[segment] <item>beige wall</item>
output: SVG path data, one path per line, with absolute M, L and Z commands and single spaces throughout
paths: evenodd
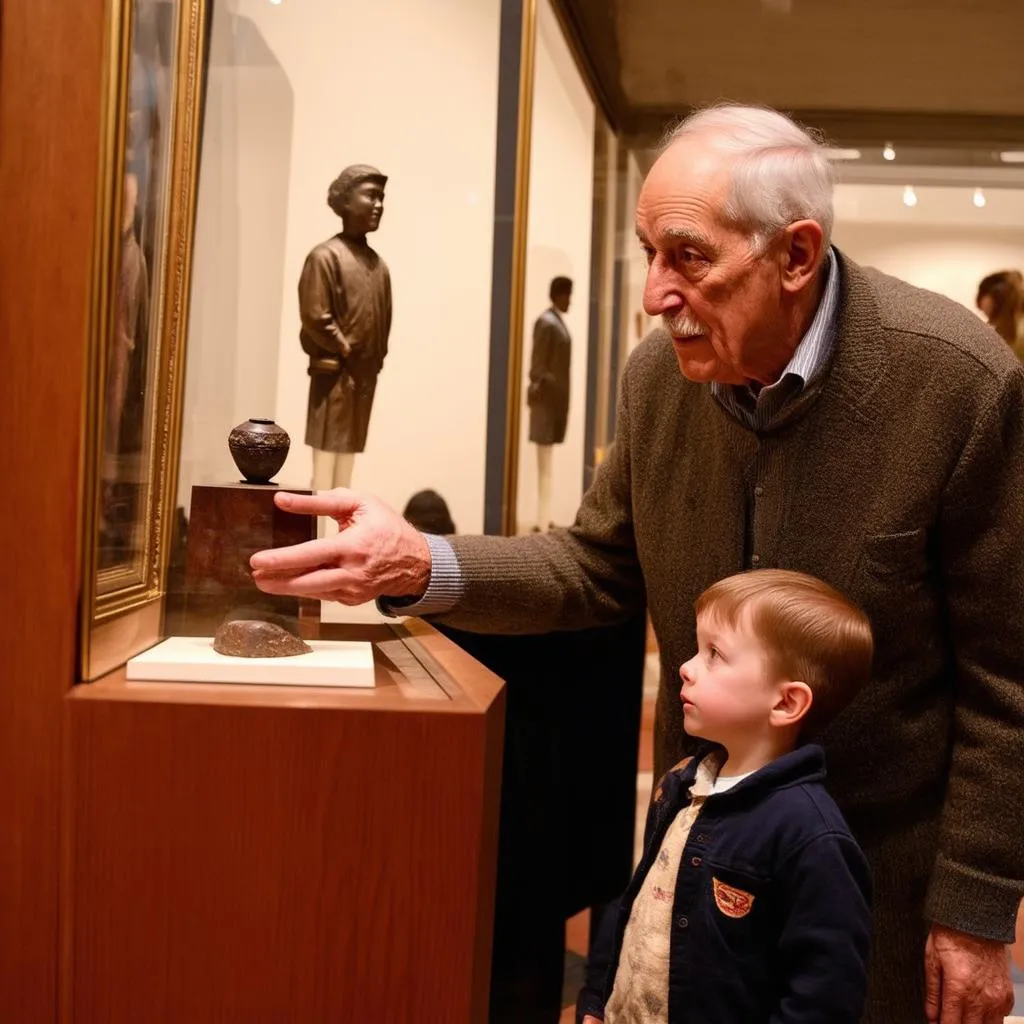
M 988 189 L 984 209 L 973 207 L 971 188 L 917 188 L 918 205 L 909 209 L 902 202 L 903 186 L 839 185 L 836 192 L 837 223 L 834 235 L 837 245 L 858 262 L 875 267 L 917 285 L 943 294 L 973 309 L 978 281 L 986 274 L 1009 267 L 1024 268 L 1024 191 Z
M 572 338 L 571 387 L 568 427 L 564 443 L 553 448 L 552 518 L 560 526 L 572 522 L 582 496 L 582 479 L 588 339 L 595 109 L 547 0 L 539 0 L 538 9 L 528 214 L 519 473 L 518 518 L 520 529 L 529 529 L 537 519 L 537 447 L 528 442 L 529 413 L 525 401 L 534 320 L 551 305 L 547 296 L 552 277 L 564 274 L 574 280 L 573 302 L 565 320 Z
M 309 486 L 311 454 L 303 443 L 308 377 L 298 338 L 297 282 L 307 251 L 340 228 L 325 203 L 327 186 L 342 167 L 359 161 L 375 164 L 390 176 L 381 228 L 370 240 L 390 267 L 395 302 L 389 355 L 381 375 L 365 453 L 357 457 L 353 486 L 377 493 L 399 508 L 418 488 L 434 487 L 446 497 L 460 531 L 482 529 L 495 156 L 499 0 L 378 0 L 371 8 L 348 0 L 231 0 L 215 5 L 207 118 L 199 193 L 182 476 L 182 501 L 192 483 L 235 479 L 225 440 L 230 427 L 252 415 L 272 415 L 292 435 L 292 452 L 278 480 L 284 485 Z

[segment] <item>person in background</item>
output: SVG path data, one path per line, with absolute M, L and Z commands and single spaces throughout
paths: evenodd
M 1005 270 L 988 275 L 979 283 L 976 301 L 977 308 L 986 316 L 987 321 L 1011 347 L 1018 358 L 1024 361 L 1024 276 L 1019 270 Z
M 439 493 L 431 489 L 416 492 L 408 501 L 403 512 L 404 519 L 424 534 L 439 535 L 454 535 L 457 531 L 446 502 Z

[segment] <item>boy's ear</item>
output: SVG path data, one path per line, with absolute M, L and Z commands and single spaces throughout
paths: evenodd
M 813 695 L 810 687 L 802 681 L 785 681 L 780 685 L 777 702 L 772 709 L 770 719 L 772 724 L 779 727 L 784 727 L 796 725 L 808 714 L 813 701 Z

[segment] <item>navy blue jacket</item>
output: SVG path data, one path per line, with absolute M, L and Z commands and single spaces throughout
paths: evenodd
M 688 837 L 677 878 L 670 945 L 668 1024 L 858 1024 L 865 999 L 870 926 L 870 884 L 867 863 L 824 785 L 823 749 L 809 744 L 779 758 L 726 791 L 708 797 Z M 642 859 L 620 903 L 614 957 L 603 994 L 587 988 L 580 995 L 578 1010 L 602 1018 L 604 1004 L 610 994 L 633 901 L 658 852 L 669 824 L 687 803 L 700 759 L 715 748 L 706 746 L 661 779 L 648 814 Z

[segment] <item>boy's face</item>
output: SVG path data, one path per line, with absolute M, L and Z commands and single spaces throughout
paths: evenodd
M 689 735 L 722 744 L 728 749 L 731 742 L 750 739 L 768 729 L 772 709 L 777 706 L 780 696 L 779 681 L 773 679 L 768 657 L 742 617 L 734 628 L 715 616 L 704 614 L 697 618 L 698 653 L 680 668 L 685 730 Z

